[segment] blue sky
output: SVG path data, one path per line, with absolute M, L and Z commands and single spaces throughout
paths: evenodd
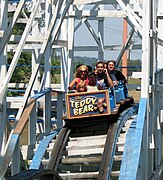
M 123 19 L 121 18 L 110 18 L 106 20 L 104 24 L 104 37 L 105 37 L 104 41 L 105 45 L 122 45 L 123 41 Z M 80 45 L 96 45 L 96 44 L 90 33 L 84 23 L 76 32 L 75 35 L 75 46 Z M 104 55 L 104 60 L 113 59 L 117 59 L 118 55 L 119 55 L 119 51 L 106 51 Z M 86 52 L 75 52 L 75 56 L 85 56 L 98 58 L 98 53 L 96 52 L 88 52 L 84 51 Z M 133 50 L 131 51 L 130 52 L 130 59 L 141 59 L 141 50 Z M 89 21 L 92 26 L 93 27 L 95 32 L 97 29 L 97 21 Z M 137 43 L 141 41 L 139 38 L 138 39 L 135 33 L 134 36 L 133 40 L 137 42 Z M 130 30 L 128 30 L 128 34 L 129 32 Z M 128 28 L 130 29 L 130 27 Z

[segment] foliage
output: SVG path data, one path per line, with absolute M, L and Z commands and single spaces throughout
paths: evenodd
M 55 83 L 53 84 L 58 83 L 60 83 L 60 78 L 59 80 L 57 75 L 61 73 L 60 62 L 60 58 L 55 54 L 54 54 L 51 61 L 51 83 Z M 44 64 L 44 59 L 42 63 L 41 74 L 43 74 L 44 70 L 44 66 L 43 68 Z
M 31 53 L 29 52 L 22 52 L 17 64 L 18 64 L 15 69 L 10 82 L 21 83 L 21 82 L 28 83 L 31 75 Z M 56 74 L 60 74 L 61 70 L 60 69 L 60 59 L 55 54 L 54 57 L 52 59 L 51 66 L 52 64 L 51 75 L 51 79 L 52 83 L 58 83 L 58 81 L 55 75 Z M 12 52 L 9 52 L 8 55 L 8 64 L 10 65 L 12 59 L 14 55 Z M 41 66 L 40 72 L 42 77 L 44 70 L 44 61 L 43 59 Z
M 98 60 L 99 59 L 87 57 L 80 57 L 78 56 L 74 58 L 75 62 L 74 61 L 74 65 L 76 68 L 76 65 L 81 64 L 91 65 L 92 69 L 94 67 Z M 127 65 L 128 63 L 128 75 L 130 76 L 132 72 L 136 72 L 141 71 L 141 60 L 137 59 L 135 60 L 128 60 Z M 122 70 L 122 63 L 120 60 L 119 66 L 117 68 L 120 70 Z M 75 72 L 75 68 L 74 69 Z
M 25 24 L 23 23 L 17 23 L 19 24 L 15 24 L 15 25 L 12 32 L 13 35 L 22 35 L 25 28 Z M 13 17 L 14 12 L 10 12 L 9 14 L 8 12 L 8 17 L 11 18 Z M 27 13 L 26 12 L 26 14 L 27 14 Z
M 141 70 L 141 60 L 137 59 L 138 60 L 131 60 L 129 61 L 128 59 L 128 65 L 129 69 L 128 70 L 128 75 L 131 76 L 132 72 L 140 72 Z M 131 68 L 130 69 L 130 67 L 131 67 Z
M 80 63 L 92 66 L 95 66 L 96 62 L 97 64 L 98 59 L 93 57 L 94 58 L 88 57 L 83 57 L 78 56 L 74 57 L 74 64 L 77 64 L 75 65 L 80 64 L 82 64 Z
M 10 82 L 17 83 L 23 82 L 26 83 L 28 82 L 31 75 L 31 53 L 27 52 L 22 52 L 20 57 L 18 61 L 18 65 L 16 67 L 14 71 Z M 8 55 L 8 64 L 10 65 L 12 59 L 14 54 L 11 52 L 9 52 Z

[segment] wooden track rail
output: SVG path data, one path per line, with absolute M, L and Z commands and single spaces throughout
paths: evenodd
M 102 179 L 108 179 L 109 176 L 112 169 L 113 159 L 115 153 L 116 145 L 117 140 L 120 133 L 125 122 L 129 119 L 135 114 L 137 113 L 137 106 L 126 109 L 123 113 L 121 113 L 118 117 L 117 122 L 111 123 L 108 127 L 107 135 L 103 152 L 101 163 L 98 170 L 97 179 L 101 180 Z M 66 146 L 69 139 L 72 135 L 73 134 L 72 130 L 70 126 L 64 126 L 60 131 L 53 147 L 49 161 L 46 167 L 46 171 L 47 170 L 49 174 L 46 175 L 45 179 L 48 178 L 46 179 L 53 177 L 55 171 L 57 173 L 57 169 L 62 156 L 63 151 Z M 27 177 L 29 172 L 32 172 L 32 176 L 29 177 L 37 177 L 41 179 L 43 175 L 45 172 L 45 170 L 38 170 L 40 167 L 41 160 L 43 156 L 36 152 L 36 157 L 40 156 L 39 157 L 38 159 L 39 163 L 33 163 L 37 161 L 37 159 L 38 158 L 33 158 L 33 162 L 31 162 L 35 165 L 31 165 L 30 170 L 22 173 L 24 177 Z M 46 145 L 39 149 L 38 147 L 38 152 L 42 149 L 43 152 L 46 150 L 47 146 Z M 21 177 L 21 173 L 17 175 L 17 180 L 19 176 L 20 177 Z M 44 144 L 43 142 L 45 142 L 43 138 L 42 144 Z M 40 154 L 44 154 L 45 153 L 42 153 Z M 52 174 L 49 173 L 51 172 Z
M 62 152 L 67 142 L 71 131 L 70 129 L 65 127 L 64 129 L 63 127 L 59 134 L 56 142 L 54 145 L 51 155 L 51 158 L 47 166 L 47 169 L 51 169 L 56 170 L 60 159 L 62 154 Z
M 31 180 L 35 179 L 46 180 L 52 180 L 50 179 L 57 180 L 62 180 L 62 179 L 58 174 L 58 173 L 52 170 L 39 170 L 31 169 L 33 170 L 24 171 L 24 172 L 20 174 L 20 173 L 11 177 L 11 178 L 8 179 L 11 180 Z
M 109 176 L 110 178 L 111 169 L 112 171 L 113 160 L 116 148 L 116 143 L 118 139 L 118 138 L 123 126 L 127 120 L 129 120 L 133 115 L 137 113 L 137 108 L 136 106 L 128 109 L 123 112 L 118 119 L 117 123 L 113 123 L 108 130 L 105 147 L 99 172 L 98 180 L 104 179 L 108 179 Z
M 104 178 L 106 179 L 108 173 L 107 168 L 108 170 L 108 166 L 110 163 L 111 158 L 112 154 L 111 151 L 112 153 L 113 143 L 114 145 L 114 140 L 116 133 L 117 127 L 117 123 L 113 123 L 113 125 L 112 123 L 108 130 L 106 141 L 106 145 L 105 146 L 103 155 L 100 168 L 99 173 L 98 180 L 104 179 Z
M 99 170 L 98 178 L 99 180 L 104 179 L 108 179 L 109 176 L 110 178 L 110 173 L 112 169 L 113 159 L 115 152 L 116 147 L 116 143 L 118 139 L 120 133 L 124 124 L 128 119 L 132 118 L 133 115 L 137 113 L 137 107 L 131 107 L 124 111 L 119 117 L 116 123 L 113 123 L 109 126 L 107 134 L 106 141 L 102 158 L 101 163 Z M 60 133 L 56 143 L 52 151 L 52 155 L 48 165 L 47 168 L 48 169 L 52 169 L 56 171 L 57 171 L 57 167 L 61 158 L 62 152 L 64 148 L 66 145 L 66 143 L 70 134 L 70 129 L 66 128 L 64 128 Z

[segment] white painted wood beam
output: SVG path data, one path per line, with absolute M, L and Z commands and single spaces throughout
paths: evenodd
M 5 151 L 6 139 L 7 139 L 6 128 L 6 110 L 6 94 L 4 94 L 4 96 L 0 98 L 2 98 L 2 104 L 0 106 L 0 130 L 1 128 L 0 135 L 0 156 L 2 157 Z M 7 16 L 7 2 L 5 1 L 0 1 L 0 26 L 1 30 L 4 30 L 4 33 L 7 27 L 7 20 L 6 22 Z M 5 47 L 4 50 L 2 54 L 0 56 L 0 80 L 1 78 L 0 84 L 0 88 L 1 88 L 4 77 L 5 79 L 6 71 L 6 64 L 7 60 L 6 56 L 7 52 Z
M 8 12 L 12 12 L 16 10 L 17 6 L 17 4 L 9 4 L 8 7 Z
M 28 21 L 28 19 L 24 18 L 18 18 L 17 23 L 26 24 Z
M 36 35 L 28 35 L 26 41 L 28 43 L 32 42 L 30 43 L 36 43 L 36 42 L 40 43 L 44 41 L 44 36 L 42 35 L 34 36 Z M 9 40 L 10 43 L 13 42 L 17 43 L 20 42 L 22 36 L 20 35 L 11 35 L 11 38 Z
M 16 24 L 16 22 L 21 11 L 25 3 L 25 0 L 21 0 L 19 3 L 17 8 L 14 14 L 12 22 L 10 22 L 9 26 L 7 28 L 4 33 L 3 37 L 0 42 L 0 54 L 1 54 L 4 48 L 10 37 L 15 24 Z
M 75 46 L 74 49 L 74 51 L 98 51 L 99 49 L 99 47 L 97 46 Z M 42 45 L 41 44 L 33 43 L 31 44 L 25 44 L 23 48 L 24 53 L 25 52 L 29 51 L 30 53 L 34 48 L 37 49 L 41 49 Z M 104 48 L 104 51 L 120 51 L 123 46 L 121 45 L 106 45 L 102 48 Z M 58 42 L 58 45 L 52 45 L 51 49 L 60 49 L 64 47 L 67 47 L 67 42 L 66 42 L 62 44 L 61 42 L 60 46 Z M 16 50 L 17 45 L 11 45 L 11 44 L 7 46 L 8 52 L 15 52 Z M 134 50 L 141 50 L 142 46 L 141 44 L 133 44 L 131 49 Z M 126 48 L 128 49 L 131 47 Z
M 102 4 L 117 4 L 116 0 L 74 0 L 73 4 L 76 5 L 89 4 L 99 3 Z
M 15 53 L 9 68 L 7 72 L 6 76 L 3 82 L 2 86 L 0 90 L 0 103 L 2 103 L 2 98 L 4 95 L 7 88 L 7 86 L 11 78 L 15 68 L 18 60 L 20 56 L 21 52 L 26 41 L 27 36 L 30 30 L 34 19 L 39 5 L 41 3 L 38 1 L 37 0 L 35 4 L 35 8 L 34 10 L 31 14 L 30 16 L 30 20 L 26 26 L 25 30 L 24 31 L 21 39 L 18 45 L 17 49 L 18 49 Z
M 121 7 L 125 12 L 126 10 L 126 13 L 129 19 L 130 22 L 131 20 L 131 23 L 135 26 L 135 30 L 139 32 L 141 35 L 142 33 L 142 19 L 133 11 L 131 7 L 128 6 L 130 5 L 125 5 L 123 1 L 121 0 L 116 0 L 117 2 Z
M 53 41 L 56 40 L 58 35 L 63 21 L 67 13 L 69 6 L 72 4 L 73 0 L 69 0 L 63 10 L 61 14 L 61 16 L 57 24 L 57 27 L 56 25 L 54 32 L 52 33 L 56 35 L 54 36 L 52 36 L 52 40 L 51 41 L 53 45 Z
M 69 13 L 69 17 L 74 17 L 78 19 L 80 19 L 86 17 L 86 18 L 89 17 L 94 18 L 92 17 L 101 18 L 107 18 L 118 17 L 116 18 L 121 17 L 126 17 L 126 12 L 123 10 L 117 10 L 119 11 L 115 10 L 76 10 L 74 11 L 73 11 Z
M 74 31 L 75 33 L 74 29 L 75 19 L 73 18 L 69 18 L 68 21 L 68 49 L 67 64 L 68 65 L 67 72 L 66 85 L 64 91 L 67 91 L 68 86 L 72 80 L 73 75 L 74 73 L 73 71 L 74 67 L 73 69 L 74 65 Z M 71 6 L 69 10 L 70 13 L 73 9 L 73 6 Z
M 159 0 L 158 7 L 157 15 L 158 21 L 158 53 L 157 51 L 158 57 L 158 69 L 159 69 L 163 68 L 163 60 L 162 62 L 163 56 L 163 1 L 161 0 Z M 163 121 L 163 110 L 162 112 L 162 123 Z
M 58 15 L 60 10 L 62 6 L 63 0 L 59 0 L 61 1 L 57 1 L 56 7 L 50 23 L 48 28 L 47 33 L 44 39 L 44 43 L 43 41 L 39 54 L 37 61 L 38 62 L 35 67 L 34 71 L 31 77 L 30 76 L 29 85 L 27 88 L 25 92 L 24 99 L 23 104 L 22 102 L 22 106 L 19 110 L 16 117 L 16 120 L 20 120 L 18 119 L 20 118 L 26 103 L 27 103 L 28 98 L 33 87 L 36 77 L 38 73 L 41 61 L 44 55 L 46 49 L 49 42 L 50 36 L 52 32 L 54 26 L 57 21 Z
M 86 19 L 85 23 L 92 36 L 97 44 L 98 45 L 100 45 L 101 44 L 99 39 L 91 26 L 87 20 Z
M 35 43 L 31 43 L 33 44 L 25 44 L 23 48 L 23 51 L 26 52 L 30 52 L 34 49 L 41 49 L 42 45 L 38 43 L 39 44 Z M 11 44 L 7 46 L 8 53 L 9 52 L 16 52 L 17 50 L 17 45 L 13 44 L 11 46 Z M 67 47 L 67 42 L 63 43 L 62 42 L 59 46 L 59 42 L 58 45 L 52 45 L 51 48 L 54 49 L 59 49 L 65 47 Z
M 37 43 L 35 44 L 39 43 L 42 43 L 44 40 L 44 36 L 39 35 L 41 36 L 28 35 L 27 40 L 26 38 L 26 43 L 30 43 L 34 44 Z M 55 45 L 63 46 L 67 47 L 68 42 L 64 40 L 56 40 L 52 43 Z M 10 42 L 18 43 L 20 41 L 21 37 L 20 35 L 12 35 L 9 41 Z M 9 43 L 8 47 L 10 45 Z
M 134 11 L 138 11 L 140 17 L 141 16 L 142 18 L 143 14 L 143 9 L 139 6 L 143 4 L 139 2 L 134 0 L 130 0 L 130 4 L 133 4 L 134 5 L 133 9 L 134 7 Z
M 59 1 L 57 1 L 57 3 L 56 7 L 55 12 L 54 12 L 49 25 L 47 32 L 38 57 L 38 63 L 35 68 L 35 71 L 30 78 L 29 83 L 29 85 L 25 92 L 24 99 L 25 97 L 25 99 L 22 105 L 21 110 L 20 108 L 17 114 L 16 119 L 18 119 L 20 118 L 23 111 L 24 107 L 26 103 L 32 88 L 36 77 L 40 66 L 40 63 L 43 57 L 44 53 L 51 38 L 51 41 L 52 43 L 55 39 L 56 41 L 57 34 L 59 31 L 64 18 L 66 13 L 67 13 L 69 7 L 72 3 L 73 0 L 70 0 L 63 9 L 62 15 L 58 22 L 57 19 L 62 6 L 63 2 L 63 0 Z M 53 30 L 54 26 L 55 27 L 54 32 Z M 53 36 L 51 37 L 52 33 L 53 33 Z
M 4 30 L 0 30 L 0 37 L 1 39 L 4 35 Z
M 104 17 L 102 20 L 98 20 L 98 38 L 100 42 L 100 46 L 98 47 L 102 48 L 98 51 L 98 60 L 103 60 L 104 58 Z M 99 5 L 99 10 L 104 10 L 104 5 Z
M 158 9 L 157 14 L 157 18 L 159 19 L 163 19 L 163 9 Z
M 74 28 L 74 32 L 78 31 L 76 30 L 79 29 L 82 24 L 87 20 L 87 18 L 83 18 Z

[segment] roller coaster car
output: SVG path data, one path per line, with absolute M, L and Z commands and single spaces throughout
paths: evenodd
M 66 94 L 66 101 L 67 115 L 66 119 L 71 120 L 73 119 L 93 117 L 108 116 L 114 114 L 118 114 L 124 110 L 125 109 L 131 106 L 134 102 L 134 101 L 132 97 L 128 97 L 128 93 L 125 93 L 124 86 L 122 86 L 122 84 L 116 88 L 107 90 L 102 90 L 93 92 L 75 93 Z
M 67 118 L 70 119 L 79 118 L 83 118 L 93 116 L 100 116 L 107 115 L 111 114 L 109 97 L 108 90 L 100 90 L 102 91 L 89 92 L 79 93 L 75 93 L 67 94 L 66 96 Z

